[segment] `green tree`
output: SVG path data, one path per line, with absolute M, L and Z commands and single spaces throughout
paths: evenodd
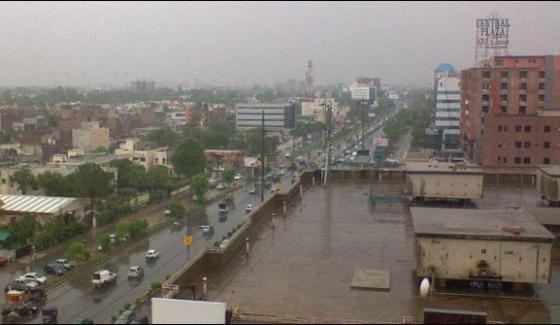
M 112 193 L 113 189 L 112 183 L 114 178 L 112 173 L 103 171 L 103 169 L 97 165 L 92 163 L 87 163 L 79 167 L 77 171 L 70 175 L 74 190 L 74 194 L 79 197 L 89 198 L 92 212 L 95 211 L 95 200 L 98 200 L 108 196 Z
M 39 226 L 39 225 L 33 216 L 29 215 L 26 215 L 21 218 L 14 219 L 8 226 L 7 230 L 10 232 L 13 245 L 21 247 L 30 242 Z
M 85 261 L 89 260 L 91 254 L 89 250 L 83 242 L 80 242 L 76 241 L 78 242 L 73 242 L 68 249 L 65 254 L 65 258 L 66 258 L 73 261 Z
M 62 174 L 55 172 L 47 171 L 37 176 L 37 180 L 38 186 L 43 189 L 47 196 L 63 196 L 68 197 L 73 195 L 73 190 L 72 185 Z
M 183 205 L 177 200 L 172 201 L 169 208 L 170 212 L 170 217 L 178 219 L 183 217 L 186 215 L 186 211 Z
M 106 251 L 110 250 L 111 246 L 111 239 L 109 235 L 105 233 L 100 236 L 99 240 L 101 248 L 102 251 Z
M 167 146 L 173 149 L 177 144 L 179 140 L 179 135 L 175 132 L 171 130 L 162 128 L 152 131 L 148 135 L 148 140 L 154 142 L 160 146 Z
M 225 169 L 223 173 L 223 179 L 226 184 L 227 184 L 229 188 L 232 182 L 233 183 L 235 175 L 235 170 L 232 168 L 229 167 Z
M 116 231 L 117 241 L 121 241 L 121 239 L 128 238 L 130 235 L 130 222 L 123 220 L 124 221 L 120 221 L 117 225 Z
M 194 139 L 190 138 L 184 141 L 176 150 L 172 158 L 172 162 L 177 172 L 187 178 L 190 178 L 199 173 L 204 172 L 206 165 L 206 161 L 203 152 L 202 147 Z
M 102 146 L 99 147 L 94 150 L 94 153 L 107 153 L 108 151 L 108 149 Z
M 18 188 L 21 192 L 21 193 L 25 195 L 28 191 L 31 187 L 32 188 L 36 187 L 37 182 L 35 176 L 31 173 L 29 169 L 22 169 L 17 171 L 11 176 L 10 177 L 10 181 L 17 184 Z
M 205 174 L 201 173 L 196 175 L 191 178 L 191 187 L 196 197 L 199 202 L 203 202 L 205 201 L 204 194 L 207 192 L 208 188 L 208 180 Z
M 150 169 L 146 174 L 146 183 L 149 188 L 153 191 L 158 191 L 161 193 L 165 193 L 169 196 L 169 192 L 173 183 L 172 177 L 167 167 L 159 165 Z
M 136 164 L 127 159 L 124 159 L 111 162 L 111 166 L 117 168 L 118 174 L 118 187 L 132 187 L 136 189 L 136 190 L 140 190 L 146 187 L 146 172 L 144 166 Z

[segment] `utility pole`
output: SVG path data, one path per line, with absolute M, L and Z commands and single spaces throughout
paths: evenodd
M 327 115 L 325 120 L 326 128 L 326 150 L 327 150 L 325 167 L 324 180 L 324 186 L 327 186 L 328 173 L 328 169 L 330 164 L 331 138 L 330 140 L 331 134 L 331 128 L 332 124 L 331 120 L 332 112 L 332 107 L 329 103 L 326 107 L 327 107 Z
M 362 135 L 361 139 L 362 143 L 362 152 L 365 148 L 365 119 L 366 121 L 365 112 L 365 106 L 366 103 L 363 99 L 361 103 L 362 105 Z
M 261 138 L 262 136 L 261 143 L 261 203 L 264 202 L 264 189 L 265 167 L 265 113 L 263 109 L 262 111 L 261 124 Z

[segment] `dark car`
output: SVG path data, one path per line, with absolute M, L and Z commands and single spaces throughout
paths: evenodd
M 6 293 L 12 290 L 19 291 L 25 291 L 29 290 L 29 288 L 25 283 L 21 282 L 14 282 L 10 283 L 5 287 L 4 292 Z
M 9 260 L 3 257 L 0 257 L 0 266 L 6 266 L 9 262 Z
M 46 274 L 63 275 L 66 273 L 67 269 L 64 267 L 60 265 L 56 264 L 48 264 L 44 266 L 43 271 Z

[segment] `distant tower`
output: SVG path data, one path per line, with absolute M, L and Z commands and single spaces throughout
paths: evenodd
M 307 96 L 312 97 L 314 97 L 313 78 L 313 69 L 312 60 L 308 61 L 308 68 L 305 74 L 305 78 L 306 92 Z
M 476 20 L 476 34 L 475 57 L 475 65 L 480 66 L 491 57 L 508 55 L 509 35 L 509 31 L 510 23 L 508 18 L 500 17 L 497 13 L 493 13 L 487 18 L 481 18 Z

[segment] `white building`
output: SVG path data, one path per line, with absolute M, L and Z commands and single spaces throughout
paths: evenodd
M 376 99 L 375 98 L 375 88 L 373 88 L 370 84 L 354 82 L 356 83 L 351 84 L 349 88 L 351 95 L 352 100 L 368 101 Z
M 434 72 L 435 96 L 434 119 L 434 126 L 442 135 L 442 145 L 441 150 L 444 152 L 460 152 L 460 106 L 461 102 L 460 87 L 460 80 L 453 66 L 446 64 L 440 64 Z
M 326 98 L 317 98 L 313 101 L 303 102 L 301 103 L 302 111 L 302 115 L 316 121 L 323 122 L 325 116 L 324 112 L 325 104 L 326 103 L 331 106 L 334 117 L 338 114 L 338 106 L 336 100 L 332 98 L 324 99 Z
M 121 143 L 119 148 L 115 150 L 115 155 L 127 155 L 129 160 L 135 163 L 142 165 L 147 170 L 159 165 L 164 166 L 170 168 L 170 164 L 167 147 L 149 148 L 141 148 L 139 145 L 139 141 L 135 139 L 128 139 Z
M 241 129 L 260 128 L 262 121 L 262 113 L 264 110 L 264 123 L 266 129 L 274 129 L 279 130 L 293 128 L 295 125 L 295 106 L 291 103 L 268 104 L 262 103 L 251 103 L 247 104 L 236 104 L 236 128 Z

